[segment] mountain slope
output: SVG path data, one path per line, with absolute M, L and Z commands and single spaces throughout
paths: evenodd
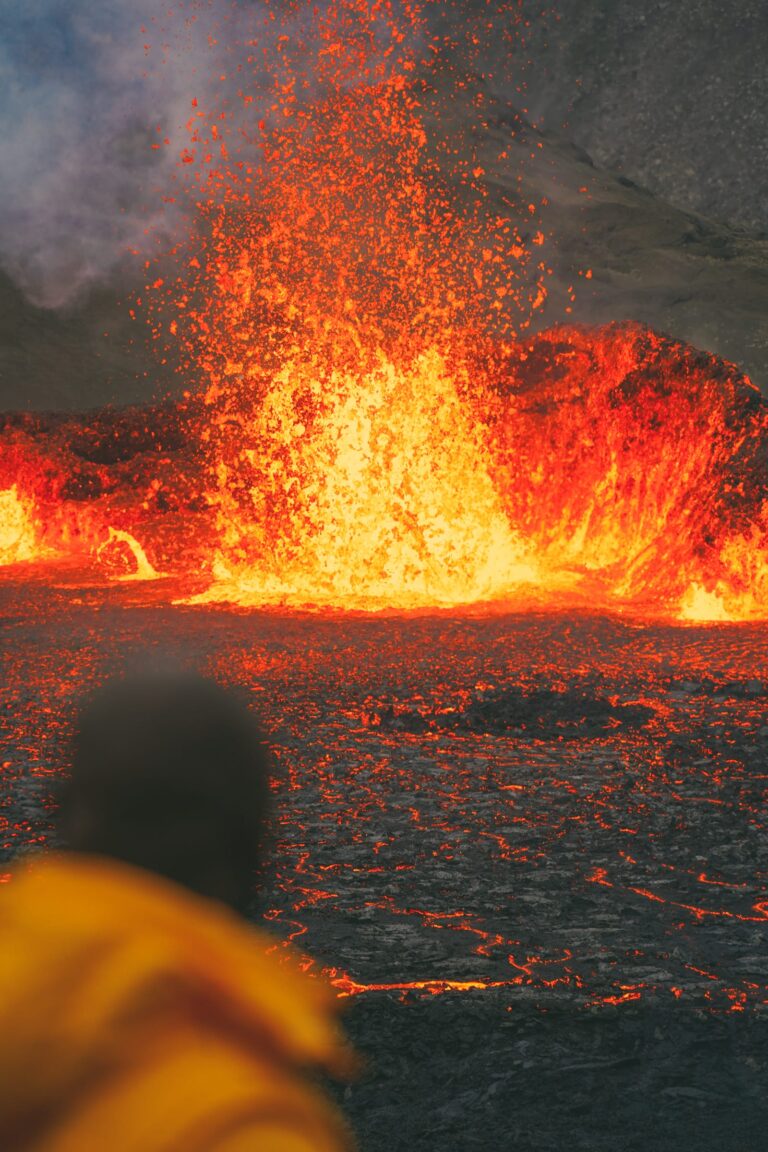
M 458 89 L 451 83 L 449 100 L 439 77 L 432 77 L 424 102 L 426 126 L 434 137 L 449 136 L 485 169 L 489 203 L 499 212 L 521 216 L 514 206 L 549 201 L 540 218 L 548 238 L 542 254 L 552 268 L 547 305 L 537 314 L 536 329 L 560 322 L 602 323 L 613 320 L 636 320 L 735 362 L 768 390 L 768 240 L 673 207 L 624 178 L 595 167 L 588 155 L 559 134 L 536 130 L 509 104 L 474 84 Z M 62 410 L 153 399 L 199 385 L 199 381 L 178 378 L 151 353 L 148 330 L 137 308 L 137 320 L 130 319 L 131 295 L 138 290 L 127 269 L 120 282 L 107 285 L 64 313 L 47 312 L 29 304 L 6 276 L 0 275 L 0 409 Z M 576 285 L 576 299 L 569 315 L 569 285 Z

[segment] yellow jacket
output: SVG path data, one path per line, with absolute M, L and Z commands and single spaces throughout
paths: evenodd
M 143 871 L 100 858 L 64 854 L 41 857 L 20 869 L 0 892 L 0 1148 L 7 1152 L 339 1152 L 350 1147 L 344 1123 L 307 1076 L 310 1068 L 344 1075 L 353 1061 L 334 1020 L 335 996 L 318 981 L 305 976 L 294 962 L 266 951 L 273 942 L 223 907 Z

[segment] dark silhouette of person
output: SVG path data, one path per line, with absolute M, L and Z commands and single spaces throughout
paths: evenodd
M 352 1146 L 345 1122 L 317 1086 L 315 1072 L 346 1076 L 354 1063 L 336 1022 L 336 996 L 244 918 L 264 856 L 270 793 L 268 755 L 250 712 L 231 691 L 192 673 L 166 672 L 113 680 L 95 692 L 81 709 L 74 733 L 71 774 L 63 790 L 59 822 L 66 850 L 46 852 L 19 865 L 0 895 L 0 1145 L 11 1152 L 258 1152 L 337 1152 Z

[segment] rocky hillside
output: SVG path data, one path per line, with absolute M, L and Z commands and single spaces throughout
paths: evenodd
M 523 0 L 522 11 L 529 22 L 521 62 L 529 111 L 553 129 L 566 123 L 569 136 L 588 151 L 598 165 L 620 172 L 682 208 L 765 233 L 768 229 L 768 67 L 768 7 L 763 0 L 740 0 L 732 5 L 716 0 L 588 0 Z

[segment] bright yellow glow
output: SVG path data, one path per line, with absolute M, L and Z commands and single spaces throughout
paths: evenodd
M 35 526 L 28 507 L 20 498 L 15 485 L 0 492 L 0 565 L 6 565 L 37 558 L 39 551 Z
M 161 576 L 150 563 L 142 546 L 131 533 L 109 527 L 107 539 L 96 549 L 97 559 L 112 566 L 116 564 L 135 563 L 135 569 L 116 574 L 112 578 L 121 581 L 144 581 L 157 579 Z
M 326 384 L 323 414 L 309 432 L 297 417 L 293 401 L 299 385 L 294 365 L 284 366 L 243 436 L 247 449 L 219 467 L 217 499 L 221 540 L 214 563 L 215 582 L 196 602 L 225 601 L 241 604 L 342 604 L 346 607 L 449 605 L 501 598 L 512 589 L 538 581 L 537 565 L 509 523 L 487 469 L 479 431 L 438 353 L 424 353 L 407 374 L 384 359 L 361 380 L 336 372 Z M 233 480 L 245 465 L 251 479 L 246 501 L 232 495 Z
M 693 583 L 684 598 L 679 615 L 679 620 L 695 622 L 728 622 L 734 619 L 727 611 L 720 596 L 715 592 L 708 591 L 699 584 Z

